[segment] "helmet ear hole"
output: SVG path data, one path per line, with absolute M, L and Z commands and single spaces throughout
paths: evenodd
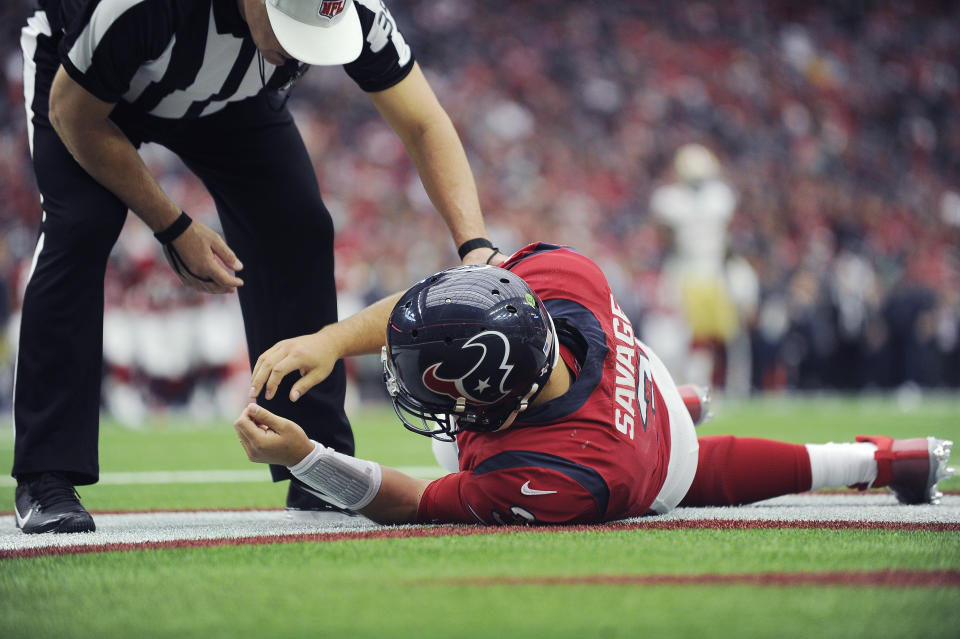
M 500 295 L 500 291 L 497 289 L 492 289 L 491 292 L 492 295 L 498 296 Z
M 517 313 L 517 309 L 515 306 L 511 305 L 507 305 L 506 307 L 506 311 L 512 314 L 516 314 Z

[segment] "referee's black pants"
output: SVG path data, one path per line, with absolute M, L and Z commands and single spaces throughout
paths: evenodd
M 24 297 L 14 393 L 15 454 L 12 475 L 54 471 L 66 473 L 78 486 L 98 481 L 98 437 L 102 359 L 104 280 L 107 259 L 126 219 L 127 207 L 79 167 L 46 119 L 49 88 L 57 63 L 51 44 L 40 40 L 34 57 L 36 80 L 28 103 L 34 167 L 42 200 L 43 213 L 34 260 Z M 111 117 L 135 144 L 152 140 L 174 151 L 203 182 L 214 198 L 226 240 L 244 265 L 239 296 L 251 362 L 279 340 L 316 331 L 337 320 L 332 220 L 322 201 L 312 163 L 289 112 L 279 106 L 275 95 L 263 95 L 230 105 L 203 119 L 177 121 L 132 114 L 119 105 Z M 311 438 L 347 454 L 354 454 L 353 436 L 344 410 L 345 372 L 342 360 L 327 379 L 292 404 L 287 397 L 295 375 L 284 380 L 273 400 L 259 402 L 268 409 L 300 424 Z M 270 467 L 275 481 L 290 477 L 285 467 Z

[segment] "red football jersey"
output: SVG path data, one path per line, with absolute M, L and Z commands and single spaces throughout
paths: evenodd
M 541 298 L 555 323 L 563 358 L 576 377 L 566 394 L 521 413 L 511 428 L 499 433 L 459 433 L 460 470 L 430 483 L 421 499 L 417 518 L 423 522 L 477 522 L 487 524 L 540 523 L 591 523 L 646 514 L 664 482 L 670 451 L 669 415 L 642 346 L 635 338 L 633 328 L 614 297 L 603 273 L 591 260 L 569 248 L 540 243 L 527 246 L 501 265 L 522 277 Z

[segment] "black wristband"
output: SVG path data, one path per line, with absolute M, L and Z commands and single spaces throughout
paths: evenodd
M 185 232 L 192 222 L 192 219 L 182 210 L 180 216 L 169 226 L 165 229 L 154 234 L 155 238 L 163 245 L 168 245 L 174 241 Z
M 465 242 L 458 247 L 458 254 L 461 260 L 470 252 L 478 248 L 495 248 L 489 239 L 478 237 Z

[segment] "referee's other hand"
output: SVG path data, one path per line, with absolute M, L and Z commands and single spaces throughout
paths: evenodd
M 167 259 L 183 284 L 200 292 L 217 293 L 231 293 L 238 287 L 243 285 L 243 281 L 230 271 L 240 271 L 244 266 L 219 234 L 200 222 L 194 221 L 186 231 L 172 243 L 182 264 L 174 263 L 169 252 L 165 251 Z

